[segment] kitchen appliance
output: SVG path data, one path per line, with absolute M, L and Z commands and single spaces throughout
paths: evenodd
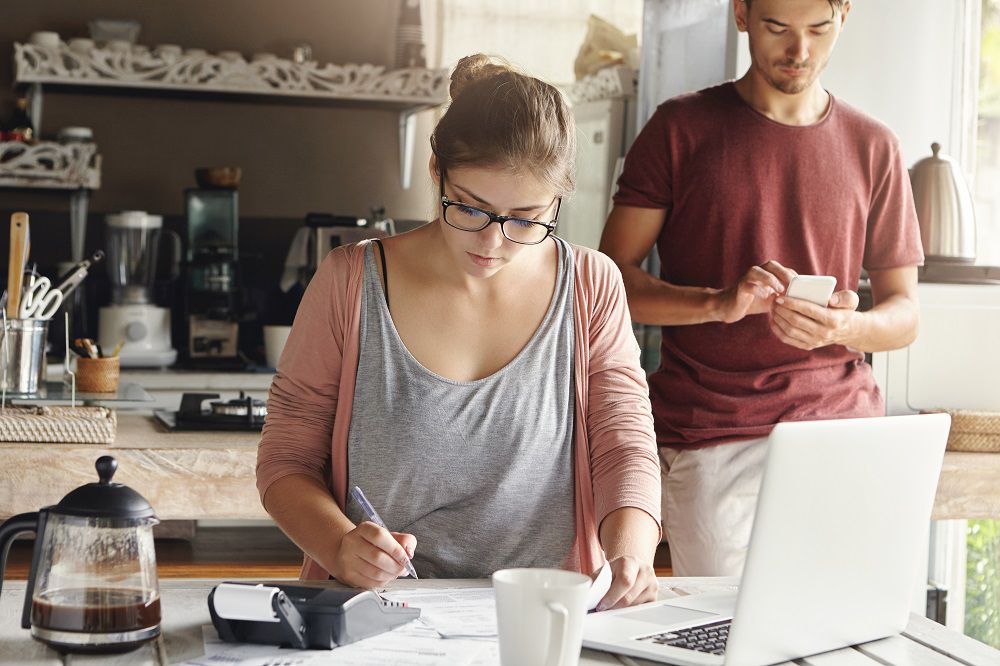
M 133 489 L 111 481 L 118 464 L 112 456 L 101 456 L 95 465 L 100 481 L 75 488 L 56 505 L 12 517 L 0 526 L 0 574 L 5 567 L 9 545 L 20 533 L 36 533 L 21 622 L 34 638 L 62 652 L 99 653 L 127 652 L 158 636 L 160 632 L 161 613 L 152 528 L 158 521 L 149 502 Z
M 184 191 L 187 216 L 187 271 L 185 304 L 188 333 L 185 353 L 187 365 L 217 367 L 229 365 L 244 365 L 238 354 L 238 325 L 241 307 L 238 262 L 238 192 L 233 189 L 204 189 L 192 188 Z
M 309 278 L 313 275 L 330 251 L 342 245 L 353 244 L 370 238 L 383 238 L 389 235 L 389 227 L 384 225 L 369 224 L 367 219 L 350 216 L 343 216 L 320 213 L 309 213 L 306 217 L 306 225 L 310 230 L 309 257 Z
M 919 160 L 910 171 L 911 182 L 923 247 L 927 263 L 971 263 L 976 259 L 976 232 L 974 208 L 971 193 L 960 166 L 955 160 L 940 152 L 941 146 L 936 142 L 931 145 L 932 156 Z
M 180 239 L 176 233 L 163 229 L 161 216 L 148 214 L 143 211 L 124 211 L 106 216 L 106 259 L 112 287 L 112 304 L 99 309 L 99 344 L 105 349 L 113 349 L 121 340 L 126 341 L 120 353 L 120 362 L 123 367 L 152 367 L 172 365 L 176 359 L 177 351 L 171 347 L 171 311 L 167 308 L 158 306 L 153 302 L 152 289 L 156 276 L 159 243 L 164 232 L 173 239 L 173 252 L 170 279 L 176 278 L 179 273 Z
M 211 430 L 234 431 L 261 431 L 267 414 L 266 402 L 251 397 L 240 391 L 239 398 L 223 401 L 218 393 L 183 393 L 179 411 L 154 410 L 154 417 L 170 431 Z M 202 405 L 207 400 L 212 400 L 208 410 L 203 410 Z

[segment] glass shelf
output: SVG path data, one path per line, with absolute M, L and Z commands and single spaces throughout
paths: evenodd
M 114 393 L 89 393 L 77 391 L 76 396 L 77 401 L 85 404 L 102 403 L 112 403 L 116 406 L 132 404 L 140 404 L 153 401 L 153 397 L 137 383 L 119 382 L 118 391 Z M 71 386 L 61 381 L 46 381 L 43 387 L 35 394 L 21 394 L 7 393 L 7 400 L 12 403 L 72 402 Z

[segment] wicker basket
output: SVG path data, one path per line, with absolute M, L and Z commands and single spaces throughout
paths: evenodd
M 81 357 L 77 359 L 76 376 L 76 390 L 85 393 L 115 393 L 118 389 L 120 368 L 119 357 L 87 358 Z
M 102 407 L 36 406 L 6 406 L 0 416 L 0 441 L 23 443 L 29 442 L 110 444 L 114 442 L 117 428 L 116 414 L 114 410 Z
M 943 412 L 951 415 L 952 421 L 947 447 L 948 451 L 977 452 L 995 452 L 1000 453 L 1000 413 L 963 410 L 931 410 L 937 412 Z

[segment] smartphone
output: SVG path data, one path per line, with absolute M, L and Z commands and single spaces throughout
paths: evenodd
M 802 299 L 823 307 L 827 306 L 836 286 L 836 278 L 832 276 L 798 275 L 793 277 L 784 295 L 793 298 Z

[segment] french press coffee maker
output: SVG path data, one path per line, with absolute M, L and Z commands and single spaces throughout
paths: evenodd
M 127 652 L 158 636 L 161 616 L 152 527 L 159 522 L 149 502 L 133 489 L 111 481 L 118 463 L 112 456 L 101 456 L 95 465 L 100 481 L 79 487 L 68 494 L 56 505 L 12 517 L 0 526 L 0 574 L 5 571 L 9 546 L 17 535 L 32 531 L 36 534 L 22 617 L 22 627 L 30 630 L 33 637 L 61 652 L 98 653 Z

